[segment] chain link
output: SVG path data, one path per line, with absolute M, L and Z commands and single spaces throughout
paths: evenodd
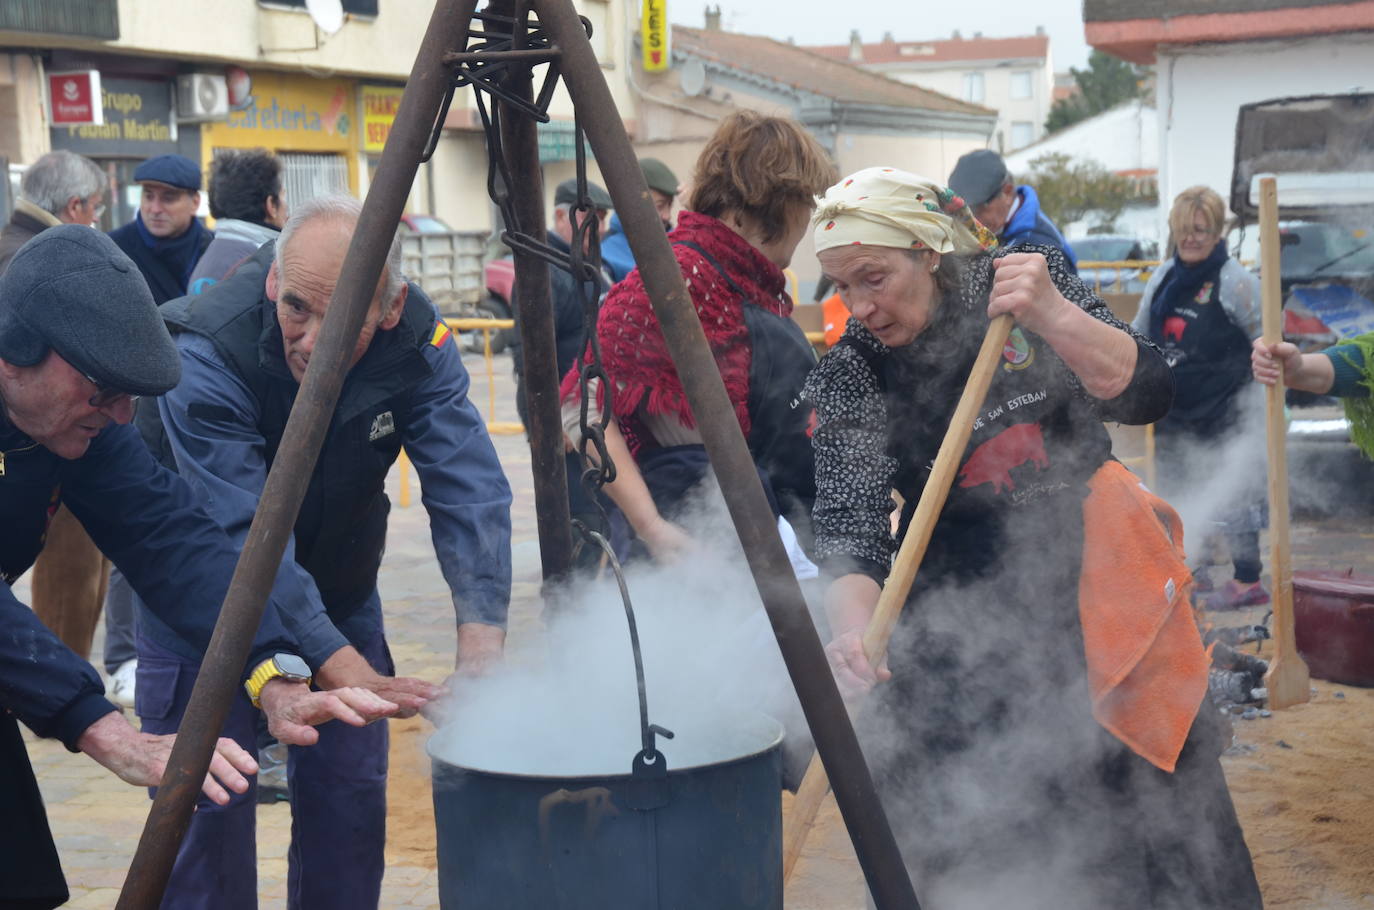
M 518 3 L 514 18 L 479 12 L 475 18 L 483 24 L 480 30 L 469 29 L 468 39 L 478 39 L 466 47 L 453 67 L 454 73 L 424 156 L 426 160 L 434 153 L 455 89 L 471 85 L 482 125 L 488 157 L 488 193 L 504 221 L 502 241 L 514 251 L 526 253 L 567 272 L 573 279 L 582 307 L 583 343 L 579 350 L 579 422 L 581 433 L 579 452 L 583 468 L 580 481 L 601 513 L 602 527 L 608 527 L 601 489 L 616 478 L 616 470 L 605 440 L 613 387 L 604 366 L 596 330 L 605 287 L 600 249 L 599 219 L 588 189 L 586 144 L 579 118 L 575 114 L 574 129 L 577 199 L 568 212 L 573 236 L 567 254 L 535 238 L 530 232 L 534 226 L 520 224 L 509 190 L 515 178 L 510 172 L 501 137 L 502 106 L 488 101 L 484 93 L 539 122 L 549 122 L 548 108 L 559 77 L 556 48 L 536 20 L 531 20 L 527 3 Z M 516 94 L 508 84 L 514 72 L 508 60 L 482 61 L 482 53 L 510 51 L 548 51 L 550 61 L 543 85 L 534 104 Z M 598 411 L 592 401 L 599 385 L 604 407 Z M 585 17 L 581 19 L 590 38 L 592 27 Z

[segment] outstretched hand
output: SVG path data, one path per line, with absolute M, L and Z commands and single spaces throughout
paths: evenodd
M 661 564 L 669 564 L 677 562 L 693 553 L 697 548 L 697 544 L 682 527 L 660 516 L 656 516 L 642 529 L 635 530 L 648 548 L 655 561 Z
M 890 680 L 891 674 L 884 661 L 875 669 L 864 652 L 862 630 L 856 629 L 838 635 L 826 646 L 825 650 L 828 661 L 841 695 L 848 701 L 867 694 L 878 684 Z
M 347 687 L 363 688 L 396 706 L 395 716 L 399 718 L 411 717 L 428 703 L 442 694 L 442 688 L 419 678 L 384 676 L 378 673 L 355 648 L 349 646 L 340 649 L 328 658 L 320 668 L 315 682 L 323 689 L 339 689 Z
M 176 734 L 156 735 L 138 732 L 118 711 L 102 716 L 83 732 L 77 743 L 78 748 L 126 782 L 138 786 L 159 786 L 175 741 Z M 230 792 L 245 793 L 249 785 L 245 776 L 258 772 L 258 765 L 251 755 L 230 738 L 219 738 L 201 789 L 215 803 L 225 805 L 230 799 Z
M 307 685 L 278 678 L 271 680 L 263 687 L 259 701 L 268 721 L 269 732 L 280 741 L 291 745 L 308 746 L 317 742 L 319 734 L 313 727 L 335 719 L 354 726 L 364 726 L 374 721 L 397 714 L 400 707 L 365 688 L 352 686 L 325 691 L 311 691 Z

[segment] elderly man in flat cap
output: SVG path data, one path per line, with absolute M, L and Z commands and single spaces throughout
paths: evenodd
M 200 204 L 201 170 L 196 163 L 181 155 L 167 154 L 146 160 L 136 168 L 133 178 L 142 188 L 139 212 L 134 221 L 111 232 L 109 236 L 137 265 L 158 304 L 187 293 L 192 273 L 215 235 L 196 216 Z
M 21 248 L 0 282 L 0 511 L 6 527 L 0 537 L 0 820 L 0 906 L 55 907 L 68 895 L 17 720 L 40 736 L 60 738 L 72 751 L 82 751 L 130 783 L 155 786 L 163 773 L 172 737 L 138 733 L 104 697 L 98 672 L 59 641 L 14 595 L 10 585 L 29 568 L 41 547 L 47 521 L 59 503 L 66 503 L 100 548 L 122 569 L 149 605 L 154 620 L 178 632 L 187 659 L 198 660 L 206 647 L 238 556 L 229 538 L 202 509 L 187 483 L 155 463 L 130 421 L 135 396 L 164 394 L 181 376 L 178 355 L 136 267 L 107 237 L 84 226 L 64 225 L 48 229 Z M 336 718 L 358 726 L 397 711 L 397 706 L 364 689 L 310 692 L 310 671 L 277 607 L 269 604 L 254 644 L 246 680 L 282 740 L 307 745 L 320 735 L 309 726 Z M 228 801 L 228 790 L 244 792 L 257 765 L 241 748 L 223 739 L 203 789 L 214 802 Z

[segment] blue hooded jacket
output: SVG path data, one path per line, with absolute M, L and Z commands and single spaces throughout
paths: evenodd
M 1016 188 L 1021 202 L 1010 220 L 1003 229 L 1000 239 L 1003 246 L 1009 248 L 1024 244 L 1034 244 L 1051 246 L 1061 249 L 1076 275 L 1077 260 L 1076 255 L 1060 231 L 1041 210 L 1037 195 L 1031 186 L 1021 185 Z
M 620 282 L 636 267 L 636 263 L 617 213 L 611 216 L 606 234 L 602 237 L 600 248 L 603 266 L 611 275 L 613 282 Z

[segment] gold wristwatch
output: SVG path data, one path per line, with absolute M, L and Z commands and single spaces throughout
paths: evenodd
M 295 655 L 284 653 L 278 653 L 256 665 L 243 685 L 254 707 L 259 708 L 262 689 L 271 680 L 280 678 L 292 682 L 303 682 L 308 684 L 313 680 L 308 666 L 303 659 Z

